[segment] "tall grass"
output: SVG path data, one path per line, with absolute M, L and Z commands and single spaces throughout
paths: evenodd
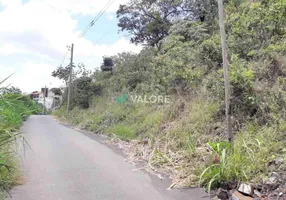
M 221 162 L 212 164 L 206 168 L 201 173 L 200 182 L 206 184 L 209 191 L 213 187 L 217 187 L 219 183 L 222 183 L 230 181 L 243 181 L 247 182 L 258 183 L 262 181 L 263 177 L 266 177 L 272 171 L 265 166 L 269 163 L 277 158 L 281 158 L 286 160 L 285 137 L 285 130 L 283 126 L 277 127 L 276 125 L 253 128 L 255 127 L 251 124 L 235 136 L 235 142 L 232 149 L 222 147 L 220 150 L 214 149 L 218 156 Z M 286 121 L 281 121 L 282 125 Z
M 21 134 L 17 131 L 20 127 L 22 123 L 29 115 L 33 114 L 37 114 L 39 111 L 35 103 L 27 96 L 19 94 L 9 94 L 1 95 L 1 88 L 0 90 L 0 199 L 4 199 L 5 193 L 7 194 L 8 189 L 13 185 L 17 178 L 17 163 L 14 152 L 13 145 L 16 140 Z M 4 81 L 1 81 L 0 84 L 4 84 L 5 78 Z

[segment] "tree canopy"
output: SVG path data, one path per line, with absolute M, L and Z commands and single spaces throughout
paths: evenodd
M 101 70 L 104 71 L 112 71 L 113 69 L 113 65 L 114 67 L 113 61 L 111 57 L 104 57 L 103 60 L 103 62 L 101 66 Z
M 185 18 L 189 16 L 189 10 L 186 6 L 184 0 L 131 0 L 128 4 L 122 5 L 121 4 L 117 12 L 117 17 L 119 21 L 118 25 L 121 31 L 126 31 L 131 34 L 131 42 L 136 44 L 140 43 L 144 43 L 149 45 L 158 47 L 159 43 L 164 37 L 168 35 L 169 30 L 173 22 L 178 18 Z
M 146 44 L 150 46 L 160 47 L 160 41 L 170 34 L 169 31 L 172 26 L 179 21 L 186 20 L 184 21 L 200 22 L 204 22 L 214 24 L 217 17 L 217 0 L 190 0 L 192 1 L 184 0 L 130 0 L 127 4 L 121 5 L 117 11 L 118 25 L 121 31 L 126 31 L 130 34 L 131 38 L 130 39 L 132 43 L 139 44 Z

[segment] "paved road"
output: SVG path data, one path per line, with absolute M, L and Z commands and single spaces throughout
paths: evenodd
M 12 200 L 170 200 L 185 199 L 192 200 L 207 199 L 202 191 L 198 189 L 190 190 L 176 190 L 166 191 L 167 186 L 164 182 L 157 179 L 142 171 L 133 171 L 134 166 L 124 161 L 124 157 L 108 147 L 82 133 L 75 130 L 59 124 L 51 116 L 31 116 L 25 124 L 22 129 L 27 140 L 33 150 L 26 149 L 24 161 L 23 159 L 25 183 L 22 185 L 14 187 L 11 192 L 12 196 Z

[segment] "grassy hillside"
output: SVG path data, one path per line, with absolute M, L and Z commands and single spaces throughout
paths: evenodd
M 17 180 L 18 176 L 18 165 L 14 149 L 16 142 L 16 140 L 22 138 L 21 134 L 18 130 L 22 124 L 23 120 L 24 120 L 31 114 L 36 114 L 38 111 L 38 109 L 34 102 L 27 96 L 19 94 L 7 94 L 0 97 L 0 199 L 4 199 L 6 192 L 13 184 Z
M 155 30 L 151 28 L 167 28 L 168 33 L 156 45 L 148 43 L 139 54 L 123 53 L 109 58 L 105 58 L 100 70 L 96 70 L 92 75 L 84 74 L 73 82 L 72 110 L 68 116 L 64 106 L 54 114 L 60 118 L 89 131 L 110 135 L 131 142 L 126 146 L 130 158 L 140 158 L 148 162 L 148 168 L 152 170 L 168 171 L 178 186 L 186 186 L 203 184 L 210 188 L 226 182 L 262 182 L 272 170 L 281 171 L 285 170 L 286 120 L 286 33 L 285 0 L 256 1 L 252 2 L 244 0 L 225 2 L 225 21 L 230 64 L 231 104 L 232 125 L 235 135 L 232 149 L 227 141 L 224 104 L 224 88 L 219 28 L 215 1 L 213 6 L 202 4 L 206 12 L 205 21 L 200 18 L 183 19 L 181 15 L 167 22 L 161 21 L 167 25 L 163 27 L 147 21 L 146 34 Z M 170 96 L 171 103 L 134 103 L 131 97 L 136 95 Z M 270 169 L 266 166 L 277 158 L 282 158 L 285 163 Z M 129 95 L 125 102 L 118 101 L 125 94 Z M 132 10 L 118 12 L 136 12 Z M 166 4 L 158 4 L 157 7 Z
M 181 187 L 190 186 L 197 186 L 200 181 L 200 177 L 204 169 L 211 169 L 204 173 L 203 178 L 206 183 L 210 180 L 218 173 L 217 179 L 214 184 L 226 181 L 254 181 L 258 183 L 262 178 L 268 174 L 268 170 L 265 165 L 279 157 L 285 158 L 285 137 L 286 125 L 285 120 L 277 124 L 272 124 L 261 126 L 255 122 L 248 121 L 240 130 L 236 132 L 233 152 L 229 152 L 225 161 L 223 171 L 220 166 L 213 166 L 212 161 L 214 153 L 210 150 L 208 143 L 211 142 L 219 145 L 223 141 L 227 141 L 226 129 L 222 118 L 218 117 L 217 112 L 220 105 L 216 102 L 212 102 L 201 97 L 196 97 L 187 101 L 174 99 L 170 105 L 145 104 L 132 103 L 128 100 L 122 105 L 111 98 L 103 97 L 95 97 L 89 109 L 82 109 L 76 106 L 67 116 L 65 106 L 55 112 L 55 115 L 61 119 L 78 127 L 93 132 L 103 134 L 123 140 L 131 142 L 126 146 L 126 151 L 131 162 L 139 159 L 147 161 L 149 170 L 169 173 L 177 186 Z M 220 154 L 223 153 L 219 150 L 215 150 Z

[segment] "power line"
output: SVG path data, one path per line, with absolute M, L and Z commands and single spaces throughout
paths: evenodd
M 113 2 L 111 3 L 112 0 L 109 0 L 105 6 L 103 8 L 94 18 L 85 29 L 79 36 L 79 38 L 83 37 L 86 33 L 94 24 L 106 10 Z
M 109 34 L 110 34 L 109 30 L 108 32 L 106 32 L 97 39 L 95 43 L 96 43 L 105 37 Z M 68 52 L 69 51 L 67 51 L 63 60 L 62 64 L 61 65 L 63 64 L 67 56 Z M 84 61 L 87 61 L 91 59 L 95 57 L 93 56 L 91 56 Z
M 109 0 L 107 4 L 104 7 L 94 18 L 89 24 L 86 28 L 79 36 L 79 38 L 83 37 L 88 31 L 100 18 L 105 12 L 114 2 L 116 0 Z
M 69 50 L 67 50 L 63 58 L 62 62 L 60 66 L 62 66 L 63 65 L 65 61 Z
M 116 0 L 109 0 L 105 6 L 103 8 L 94 18 L 89 24 L 78 37 L 79 38 L 83 37 L 88 31 L 100 18 L 106 11 L 114 2 Z M 64 56 L 61 66 L 62 66 L 64 62 L 66 59 L 68 52 L 69 51 L 67 51 Z M 100 39 L 104 37 L 105 37 L 105 35 L 100 38 Z

